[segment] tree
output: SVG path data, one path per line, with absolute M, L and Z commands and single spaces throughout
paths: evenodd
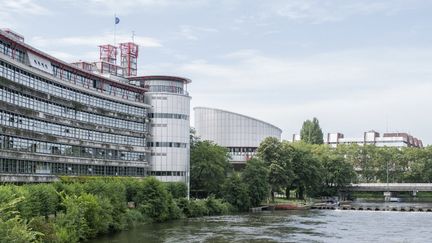
M 247 162 L 246 166 L 241 175 L 242 180 L 245 184 L 247 188 L 249 195 L 251 206 L 255 207 L 260 205 L 268 196 L 269 191 L 270 187 L 268 180 L 268 174 L 269 172 L 264 163 L 264 162 L 256 158 L 253 158 Z
M 190 148 L 193 149 L 197 143 L 199 140 L 200 142 L 200 138 L 196 133 L 196 132 L 195 128 L 191 127 L 190 130 Z
M 313 118 L 313 120 L 306 120 L 303 124 L 300 134 L 302 142 L 303 141 L 309 144 L 323 144 L 323 133 L 320 127 L 319 122 L 317 118 Z
M 257 154 L 260 159 L 268 165 L 275 161 L 279 160 L 282 152 L 282 144 L 279 139 L 278 139 L 274 137 L 266 137 L 260 144 L 257 150 Z
M 312 151 L 311 145 L 308 146 L 307 144 L 301 142 L 293 144 L 293 158 L 292 167 L 293 165 L 294 178 L 292 181 L 291 188 L 297 188 L 298 198 L 300 199 L 304 199 L 305 194 L 314 195 L 319 189 L 321 185 L 322 172 L 322 168 L 317 158 L 313 156 Z
M 282 188 L 289 188 L 293 176 L 291 163 L 292 161 L 292 155 L 291 151 L 292 147 L 287 143 L 282 143 L 276 138 L 272 137 L 268 137 L 261 143 L 257 151 L 258 157 L 263 160 L 269 169 L 269 182 L 272 200 L 274 202 L 274 195 L 276 192 L 280 192 Z M 289 195 L 289 189 L 286 189 L 286 191 Z
M 250 199 L 247 186 L 241 179 L 241 178 L 238 173 L 235 173 L 226 179 L 222 189 L 223 193 L 223 198 L 229 203 L 235 207 L 240 211 L 247 211 L 250 207 Z
M 191 192 L 197 197 L 206 197 L 210 194 L 216 194 L 220 192 L 221 187 L 230 168 L 229 157 L 227 149 L 209 141 L 198 141 L 195 146 L 191 150 L 191 167 L 190 171 L 191 175 Z

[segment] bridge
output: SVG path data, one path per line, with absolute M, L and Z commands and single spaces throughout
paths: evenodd
M 432 183 L 361 183 L 357 184 L 352 184 L 344 189 L 343 191 L 348 191 L 369 192 L 383 192 L 387 191 L 394 192 L 428 192 L 432 191 Z

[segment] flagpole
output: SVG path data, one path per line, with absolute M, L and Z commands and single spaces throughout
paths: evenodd
M 114 18 L 114 47 L 116 44 L 116 25 L 117 25 L 116 21 L 117 17 L 115 13 Z

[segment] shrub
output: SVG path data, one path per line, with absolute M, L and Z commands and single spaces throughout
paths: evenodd
M 217 199 L 213 197 L 215 196 L 211 196 L 205 200 L 205 204 L 208 210 L 208 214 L 211 215 L 219 215 L 226 214 L 229 212 L 229 208 L 228 204 L 224 203 L 221 199 Z
M 202 200 L 190 200 L 189 205 L 189 215 L 186 216 L 193 217 L 197 217 L 209 215 L 209 211 L 206 204 L 206 201 L 201 199 Z
M 125 213 L 126 222 L 128 227 L 132 227 L 141 222 L 145 222 L 148 221 L 141 213 L 139 210 L 133 209 L 127 209 Z
M 35 185 L 30 185 L 26 187 L 27 193 L 26 197 L 23 203 L 22 212 L 23 217 L 28 219 L 39 216 L 43 216 L 47 219 L 49 214 L 55 214 L 57 206 L 59 203 L 59 197 L 53 185 L 49 184 L 33 184 Z
M 187 196 L 187 187 L 185 183 L 179 182 L 168 182 L 170 183 L 165 183 L 166 188 L 169 193 L 171 194 L 174 199 L 183 198 Z
M 23 197 L 12 199 L 12 200 L 8 202 L 4 202 L 0 203 L 0 242 L 15 242 L 20 243 L 35 242 L 39 242 L 38 238 L 42 236 L 42 234 L 30 228 L 26 221 L 22 219 L 16 209 L 17 204 L 23 200 Z
M 141 187 L 136 196 L 135 201 L 138 205 L 139 210 L 145 215 L 157 222 L 161 222 L 166 221 L 169 217 L 169 199 L 168 194 L 165 188 L 162 183 L 153 177 L 150 177 L 145 179 L 142 183 Z
M 245 183 L 243 183 L 239 175 L 234 173 L 231 177 L 227 178 L 223 186 L 223 198 L 232 205 L 238 210 L 241 211 L 245 211 L 249 210 L 250 206 L 251 206 L 250 199 L 247 187 Z

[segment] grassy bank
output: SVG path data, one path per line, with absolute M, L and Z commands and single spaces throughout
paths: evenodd
M 142 180 L 127 178 L 64 178 L 62 182 L 50 184 L 4 185 L 0 186 L 0 242 L 77 242 L 96 237 L 100 235 L 128 229 L 138 223 L 155 223 L 179 218 L 226 214 L 233 210 L 231 205 L 221 200 L 212 197 L 200 200 L 189 200 L 185 199 L 186 189 L 185 184 L 177 183 L 162 183 L 154 178 L 150 177 Z

